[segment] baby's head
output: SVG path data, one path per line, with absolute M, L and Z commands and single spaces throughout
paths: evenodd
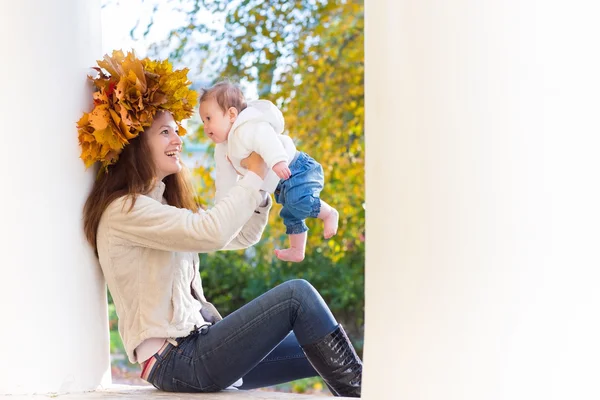
M 221 143 L 227 140 L 229 132 L 239 113 L 247 107 L 247 103 L 241 90 L 236 84 L 226 81 L 217 83 L 208 89 L 201 89 L 199 112 L 204 125 L 205 134 L 215 143 Z

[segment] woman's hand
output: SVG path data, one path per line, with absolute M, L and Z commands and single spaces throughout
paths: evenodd
M 240 165 L 250 171 L 255 173 L 263 179 L 264 179 L 268 171 L 268 167 L 261 156 L 257 152 L 252 152 L 249 156 L 245 158 L 240 161 Z

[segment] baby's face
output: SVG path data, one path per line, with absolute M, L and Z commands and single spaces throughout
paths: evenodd
M 215 99 L 207 99 L 200 104 L 199 111 L 202 122 L 203 121 L 205 134 L 215 143 L 221 143 L 227 140 L 230 130 L 237 115 L 232 115 L 233 113 L 228 110 L 224 112 L 219 106 Z

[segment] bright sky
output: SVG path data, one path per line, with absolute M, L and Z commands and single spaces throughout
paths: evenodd
M 185 17 L 169 7 L 160 7 L 159 12 L 154 18 L 154 24 L 146 40 L 141 36 L 151 18 L 152 12 L 155 1 L 151 0 L 102 0 L 103 7 L 101 12 L 102 26 L 102 48 L 103 54 L 110 53 L 116 49 L 128 50 L 133 48 L 141 58 L 146 55 L 148 45 L 165 38 L 171 28 L 182 25 Z M 137 23 L 138 27 L 135 32 L 137 40 L 133 40 L 130 36 L 130 31 Z
M 102 55 L 111 53 L 116 49 L 126 50 L 134 49 L 139 57 L 147 56 L 148 45 L 165 39 L 171 29 L 182 26 L 186 21 L 186 14 L 174 10 L 175 6 L 182 5 L 177 1 L 153 0 L 101 0 L 102 8 L 101 13 L 102 35 Z M 242 81 L 241 84 L 248 99 L 253 99 L 258 97 L 256 85 Z M 214 15 L 206 14 L 204 18 L 207 23 L 210 21 L 217 26 L 221 23 Z M 154 13 L 153 24 L 147 38 L 143 38 L 143 33 L 151 20 Z M 189 76 L 193 80 L 198 79 L 205 81 L 210 78 L 206 76 L 197 77 Z M 131 39 L 130 31 L 137 26 L 134 32 L 136 40 Z M 154 5 L 159 5 L 158 10 L 153 13 Z M 194 65 L 184 65 L 194 71 Z M 183 3 L 189 7 L 192 3 Z

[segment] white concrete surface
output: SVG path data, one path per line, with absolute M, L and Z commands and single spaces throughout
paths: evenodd
M 363 395 L 367 400 L 388 398 L 417 400 L 600 399 L 600 320 L 597 315 L 600 308 L 600 188 L 597 181 L 600 171 L 600 55 L 597 50 L 599 3 L 592 1 L 553 2 L 530 0 L 383 0 L 366 2 L 366 139 L 367 229 L 365 369 Z
M 85 77 L 101 55 L 100 5 L 98 0 L 65 0 L 45 1 L 2 1 L 0 8 L 0 74 L 2 78 L 0 102 L 1 138 L 4 150 L 0 159 L 1 205 L 2 209 L 0 251 L 2 274 L 0 281 L 1 330 L 0 394 L 10 393 L 59 392 L 95 389 L 99 384 L 110 384 L 109 345 L 105 288 L 100 271 L 82 234 L 82 206 L 94 177 L 92 171 L 86 172 L 79 156 L 76 122 L 91 105 L 91 93 Z
M 214 400 L 311 400 L 317 399 L 322 400 L 332 396 L 314 395 L 294 394 L 278 392 L 272 392 L 256 390 L 248 391 L 228 390 L 215 393 L 171 393 L 159 391 L 153 387 L 143 386 L 113 385 L 105 389 L 92 392 L 57 395 L 50 394 L 42 395 L 28 395 L 6 396 L 6 400 L 41 400 L 51 398 L 61 400 L 102 400 L 117 399 L 121 400 L 154 399 L 191 399 Z M 336 399 L 347 399 L 344 397 L 336 397 Z

